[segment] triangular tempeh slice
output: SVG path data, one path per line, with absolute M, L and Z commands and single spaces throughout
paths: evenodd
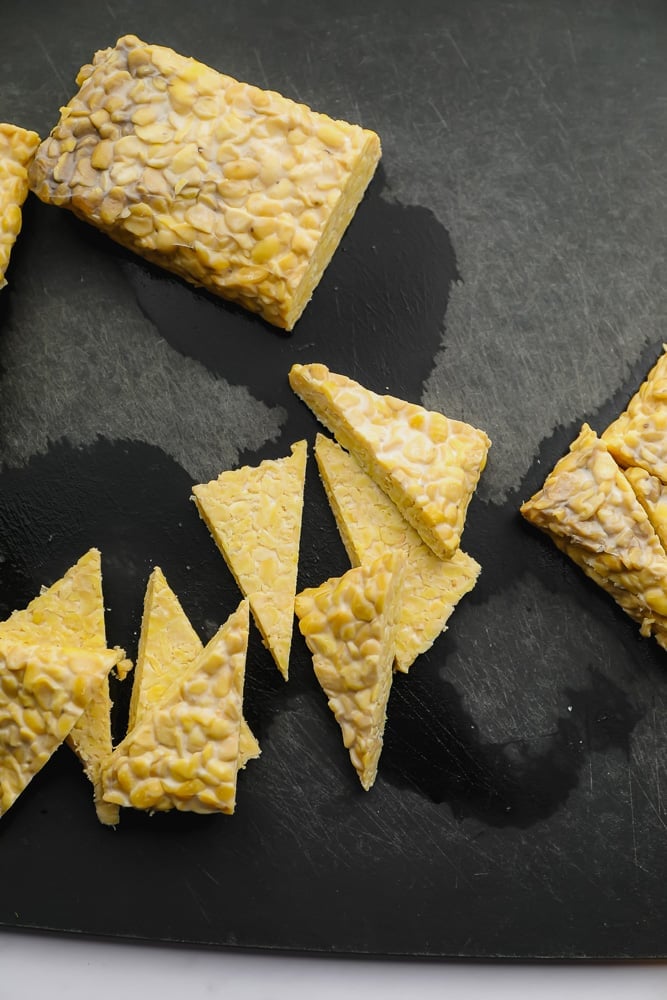
M 6 621 L 0 623 L 0 638 L 9 637 L 26 642 L 82 647 L 93 650 L 106 650 L 106 641 L 100 552 L 92 547 L 62 577 L 32 601 L 25 609 L 14 611 Z M 93 786 L 97 816 L 102 823 L 113 826 L 118 820 L 118 811 L 102 801 L 99 781 L 101 764 L 110 756 L 112 748 L 110 713 L 112 705 L 110 697 L 108 676 L 104 674 L 99 685 L 68 737 L 68 742 L 80 759 Z M 124 676 L 131 666 L 122 649 L 115 648 L 115 667 L 119 676 Z
M 253 615 L 264 640 L 283 676 L 287 679 L 293 625 L 307 448 L 305 439 L 291 446 L 292 455 L 284 458 L 264 461 L 255 467 L 247 467 L 223 472 L 216 480 L 193 487 L 193 496 L 199 511 L 243 593 L 249 600 Z
M 102 774 L 105 800 L 117 805 L 152 811 L 178 810 L 202 813 L 222 812 L 232 814 L 235 807 L 244 680 L 248 635 L 248 602 L 244 600 L 208 644 L 183 677 L 172 684 L 161 702 L 150 709 L 115 749 Z
M 86 649 L 24 642 L 4 635 L 0 640 L 0 817 L 7 811 L 29 782 L 66 738 L 116 659 L 114 651 Z
M 584 424 L 580 434 L 549 475 L 540 491 L 522 505 L 521 512 L 526 519 L 549 534 L 557 545 L 565 552 L 599 585 L 609 592 L 624 610 L 641 625 L 642 635 L 654 634 L 660 645 L 665 645 L 667 634 L 667 556 L 651 523 L 627 479 L 607 450 L 605 444 L 588 425 Z
M 663 353 L 629 403 L 625 411 L 607 427 L 601 436 L 610 453 L 622 467 L 639 466 L 667 484 L 667 344 Z
M 449 560 L 441 560 L 422 541 L 419 535 L 405 520 L 396 506 L 361 468 L 353 456 L 346 452 L 332 440 L 318 433 L 316 440 L 315 453 L 321 477 L 346 550 L 353 566 L 372 562 L 389 550 L 401 551 L 405 558 L 404 585 L 396 638 L 396 668 L 406 673 L 418 655 L 429 649 L 446 624 L 459 600 L 474 587 L 480 571 L 479 564 L 459 548 Z
M 656 532 L 663 548 L 667 550 L 667 486 L 661 480 L 638 467 L 633 467 L 625 470 L 625 474 Z
M 8 123 L 0 123 L 0 289 L 7 284 L 5 276 L 13 246 L 20 232 L 22 224 L 22 206 L 29 192 L 28 168 L 40 143 L 40 138 L 38 134 Z
M 485 464 L 490 441 L 484 432 L 464 423 L 391 396 L 378 395 L 343 375 L 332 373 L 322 364 L 294 364 L 289 375 L 291 387 L 344 447 L 352 453 L 363 468 L 392 500 L 428 546 L 441 558 L 449 558 L 458 547 L 469 503 Z
M 392 683 L 396 628 L 401 591 L 402 556 L 392 553 L 387 553 L 370 565 L 352 568 L 339 578 L 332 578 L 316 588 L 309 588 L 297 595 L 295 607 L 300 629 L 312 654 L 314 671 L 341 729 L 344 743 L 364 789 L 369 790 L 375 780 L 382 747 L 387 704 Z
M 204 648 L 175 594 L 168 584 L 161 569 L 156 566 L 149 579 L 145 597 L 140 640 L 135 668 L 128 724 L 128 732 L 159 704 L 173 683 L 183 678 Z M 246 720 L 242 718 L 241 723 L 239 768 L 244 767 L 247 761 L 260 755 L 260 748 Z

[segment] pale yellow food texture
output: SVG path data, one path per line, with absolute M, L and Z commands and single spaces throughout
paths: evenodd
M 310 298 L 358 204 L 380 158 L 380 141 L 374 132 L 317 113 L 278 94 L 236 81 L 192 59 L 129 35 L 119 39 L 115 47 L 96 53 L 92 65 L 82 67 L 77 79 L 80 89 L 61 113 L 60 121 L 41 145 L 30 173 L 31 187 L 42 200 L 67 207 L 136 252 L 189 280 L 260 314 L 270 323 L 290 330 Z
M 202 813 L 233 813 L 235 808 L 244 679 L 248 634 L 248 602 L 243 601 L 204 649 L 183 678 L 175 682 L 165 699 L 147 713 L 115 750 L 103 771 L 104 798 L 116 805 L 151 811 L 181 810 Z
M 667 625 L 667 556 L 645 511 L 637 499 L 631 486 L 602 441 L 588 425 L 584 424 L 580 434 L 546 479 L 542 489 L 522 505 L 521 512 L 526 519 L 551 535 L 554 541 L 597 583 L 609 592 L 626 612 L 641 625 L 642 634 L 655 634 L 659 642 Z
M 202 652 L 203 645 L 160 568 L 156 566 L 149 579 L 145 597 L 143 617 L 128 720 L 128 733 L 164 700 L 173 685 L 181 680 Z M 240 734 L 239 763 L 240 769 L 251 759 L 260 756 L 260 748 L 246 720 L 242 717 Z
M 106 649 L 106 643 L 100 551 L 92 547 L 56 582 L 37 597 L 24 609 L 14 611 L 8 620 L 0 623 L 0 637 L 10 637 L 26 642 L 41 642 L 53 645 L 74 646 L 101 651 Z M 111 753 L 112 747 L 110 714 L 112 705 L 107 674 L 104 674 L 68 737 L 68 742 L 80 759 L 93 786 L 97 815 L 102 823 L 113 825 L 118 821 L 118 812 L 102 801 L 100 781 L 101 766 Z M 130 666 L 122 649 L 116 648 L 114 652 L 116 670 L 122 676 Z
M 624 470 L 625 474 L 656 532 L 663 548 L 667 550 L 667 486 L 662 481 L 645 470 L 637 467 L 633 467 Z
M 351 452 L 363 468 L 397 506 L 405 518 L 438 557 L 449 559 L 459 546 L 469 502 L 486 463 L 490 440 L 484 432 L 464 423 L 391 396 L 380 396 L 345 376 L 333 373 L 321 364 L 294 364 L 289 375 L 290 385 L 344 448 Z
M 21 230 L 22 222 L 22 207 L 29 191 L 28 178 L 28 167 L 40 142 L 40 137 L 34 132 L 6 123 L 0 123 L 0 289 L 7 284 L 5 276 L 14 244 Z
M 115 661 L 115 652 L 107 650 L 98 651 L 30 643 L 3 636 L 0 640 L 0 815 L 5 813 L 31 780 L 65 739 Z
M 667 353 L 663 353 L 643 383 L 630 401 L 626 409 L 602 434 L 602 439 L 613 456 L 622 467 L 639 466 L 667 484 Z
M 407 672 L 417 656 L 429 649 L 446 624 L 459 600 L 474 587 L 480 571 L 479 564 L 459 548 L 448 561 L 438 558 L 408 523 L 394 504 L 362 469 L 353 456 L 344 451 L 336 442 L 318 433 L 315 448 L 315 454 L 323 483 L 349 558 L 355 566 L 372 562 L 387 551 L 401 551 L 405 560 L 403 593 L 396 635 L 396 669 Z
M 402 562 L 398 554 L 386 553 L 372 564 L 353 568 L 341 577 L 331 579 L 316 588 L 309 588 L 297 595 L 295 607 L 300 629 L 312 654 L 315 674 L 328 699 L 328 703 L 341 729 L 343 740 L 364 789 L 369 791 L 375 780 L 382 748 L 387 706 L 392 682 L 396 627 L 401 590 Z
M 253 615 L 264 640 L 283 676 L 287 679 L 293 625 L 307 452 L 307 442 L 303 440 L 291 445 L 291 455 L 277 460 L 265 460 L 257 466 L 225 471 L 216 480 L 193 487 L 193 497 L 198 509 L 243 593 L 249 600 Z

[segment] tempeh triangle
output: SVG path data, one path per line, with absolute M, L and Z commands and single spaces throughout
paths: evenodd
M 0 123 L 0 218 L 3 222 L 0 226 L 0 289 L 7 285 L 5 276 L 9 263 L 11 252 L 22 226 L 22 206 L 29 192 L 28 168 L 40 143 L 39 134 L 8 123 Z
M 353 456 L 346 452 L 334 441 L 318 433 L 315 448 L 315 454 L 323 483 L 349 558 L 354 566 L 372 562 L 388 551 L 401 551 L 405 558 L 404 586 L 396 636 L 396 668 L 406 673 L 418 655 L 429 649 L 446 624 L 459 600 L 474 587 L 481 568 L 474 559 L 459 549 L 447 561 L 437 557 L 408 523 L 394 504 L 363 470 Z
M 402 559 L 400 555 L 387 553 L 370 565 L 352 568 L 339 578 L 332 578 L 316 588 L 309 588 L 297 595 L 295 607 L 300 629 L 312 654 L 314 671 L 341 729 L 344 742 L 363 788 L 368 791 L 374 783 L 382 747 L 387 705 L 392 683 L 396 628 L 401 591 Z
M 657 477 L 638 467 L 633 467 L 624 470 L 625 474 L 656 532 L 663 548 L 667 550 L 667 486 Z
M 25 642 L 4 635 L 0 640 L 0 816 L 4 814 L 68 735 L 117 659 L 114 651 L 86 649 Z
M 104 798 L 113 804 L 151 811 L 177 810 L 204 813 L 233 813 L 235 808 L 244 681 L 248 634 L 248 603 L 245 599 L 208 644 L 183 677 L 172 684 L 159 704 L 148 710 L 115 750 L 103 771 Z
M 222 472 L 216 480 L 193 487 L 193 495 L 199 511 L 244 595 L 248 598 L 253 615 L 264 640 L 283 676 L 287 679 L 293 625 L 307 448 L 305 440 L 292 445 L 290 457 L 263 461 L 257 466 Z
M 25 642 L 80 647 L 93 650 L 106 650 L 106 641 L 100 552 L 92 547 L 62 577 L 37 597 L 24 609 L 14 611 L 6 621 L 0 623 L 0 638 L 8 637 Z M 111 755 L 112 747 L 110 714 L 112 705 L 110 697 L 108 677 L 106 673 L 68 736 L 68 742 L 80 759 L 93 786 L 96 811 L 101 823 L 112 825 L 118 822 L 118 811 L 102 801 L 99 779 L 102 763 Z M 116 648 L 114 652 L 117 673 L 123 677 L 131 667 L 122 649 Z
M 168 584 L 161 569 L 157 566 L 151 574 L 146 591 L 140 639 L 135 669 L 129 715 L 128 732 L 161 703 L 172 685 L 183 678 L 204 648 L 175 594 Z M 248 760 L 260 756 L 260 748 L 246 720 L 242 718 L 241 723 L 239 768 L 244 767 Z
M 289 379 L 292 388 L 343 446 L 353 454 L 361 466 L 390 498 L 428 546 L 441 558 L 449 558 L 458 548 L 469 503 L 485 465 L 490 442 L 486 434 L 466 423 L 448 418 L 442 414 L 388 395 L 378 395 L 345 376 L 332 373 L 323 364 L 295 365 L 291 368 Z
M 627 407 L 607 428 L 601 436 L 609 452 L 622 467 L 639 466 L 667 484 L 667 345 L 664 345 L 664 352 L 649 373 L 646 379 L 631 399 Z

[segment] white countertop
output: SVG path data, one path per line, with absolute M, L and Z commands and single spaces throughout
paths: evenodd
M 449 1000 L 555 1000 L 565 997 L 569 1000 L 663 1000 L 667 995 L 667 963 L 599 965 L 429 963 L 316 958 L 298 956 L 199 951 L 188 949 L 146 946 L 7 932 L 0 934 L 0 1000 L 18 1000 L 48 996 L 49 1000 L 113 1000 L 138 997 L 180 998 L 217 997 L 269 1000 L 338 1000 L 360 996 L 397 1000 L 412 996 L 424 1000 L 445 997 Z

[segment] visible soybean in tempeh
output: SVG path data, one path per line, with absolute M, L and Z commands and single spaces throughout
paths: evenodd
M 40 138 L 36 133 L 8 123 L 0 123 L 0 289 L 7 284 L 5 274 L 9 263 L 11 252 L 22 227 L 22 206 L 29 192 L 27 168 L 40 142 Z
M 379 138 L 374 132 L 319 114 L 278 94 L 236 81 L 192 59 L 128 35 L 94 57 L 93 63 L 82 68 L 76 80 L 81 89 L 62 111 L 60 120 L 38 151 L 30 172 L 31 189 L 45 202 L 68 207 L 78 216 L 105 231 L 113 239 L 184 278 L 259 314 L 276 326 L 291 330 L 312 295 L 371 179 L 381 153 Z

